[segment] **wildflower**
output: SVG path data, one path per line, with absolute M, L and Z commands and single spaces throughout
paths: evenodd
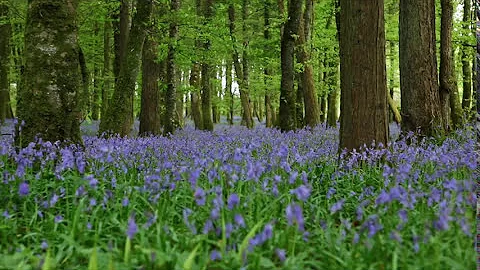
M 237 214 L 234 216 L 234 220 L 236 224 L 240 227 L 245 228 L 246 226 L 245 221 L 242 215 L 241 214 Z
M 332 196 L 333 195 L 336 193 L 336 189 L 332 187 L 331 186 L 328 190 L 326 195 L 327 199 L 330 199 Z
M 219 260 L 221 260 L 221 256 L 222 257 L 220 252 L 217 250 L 213 250 L 210 255 L 210 260 L 214 261 Z
M 302 185 L 297 188 L 290 191 L 290 193 L 295 195 L 296 196 L 298 200 L 302 201 L 306 201 L 309 197 L 311 192 L 311 189 L 304 185 Z
M 239 204 L 240 200 L 237 194 L 234 193 L 230 195 L 229 196 L 227 200 L 227 208 L 230 210 L 232 210 L 235 206 Z
M 48 243 L 44 240 L 43 240 L 40 247 L 42 248 L 40 249 L 46 250 L 48 247 Z
M 343 208 L 343 205 L 345 201 L 345 199 L 341 199 L 341 200 L 337 202 L 330 208 L 331 214 L 333 214 L 339 211 Z
M 300 231 L 304 231 L 304 219 L 302 211 L 302 208 L 298 205 L 294 203 L 293 204 L 289 204 L 286 209 L 286 215 L 288 223 L 290 226 L 297 222 L 298 226 L 298 227 Z
M 122 206 L 124 207 L 128 206 L 129 202 L 129 199 L 126 197 L 124 197 L 122 201 Z
M 213 224 L 212 220 L 208 219 L 205 223 L 202 231 L 203 234 L 208 234 L 213 228 Z
M 230 238 L 231 234 L 233 231 L 233 224 L 231 223 L 227 223 L 225 226 L 225 235 L 227 239 Z
M 55 215 L 54 222 L 57 223 L 61 223 L 59 222 L 63 221 L 63 216 L 59 215 L 57 215 L 56 217 Z
M 133 216 L 131 216 L 128 221 L 127 230 L 127 236 L 129 239 L 133 239 L 133 238 L 138 231 L 138 227 Z
M 204 206 L 206 202 L 205 193 L 205 192 L 202 188 L 198 187 L 197 187 L 194 194 L 195 200 L 197 205 L 200 206 Z
M 19 189 L 19 195 L 23 197 L 23 196 L 27 196 L 29 193 L 29 184 L 25 182 L 24 182 L 20 184 Z
M 280 261 L 283 262 L 285 261 L 286 257 L 286 251 L 283 249 L 276 248 L 275 251 L 275 253 Z

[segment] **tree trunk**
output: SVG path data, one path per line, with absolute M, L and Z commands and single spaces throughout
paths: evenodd
M 203 61 L 201 65 L 201 98 L 202 108 L 203 128 L 204 130 L 213 131 L 214 127 L 212 117 L 212 113 L 211 88 L 210 79 L 212 75 L 212 68 L 210 63 L 210 59 L 206 59 L 206 55 L 203 55 Z M 205 19 L 204 25 L 207 25 L 212 19 L 214 11 L 213 8 L 213 0 L 205 0 L 205 5 L 203 11 L 203 15 Z M 207 37 L 203 44 L 203 48 L 205 52 L 210 52 L 211 42 Z
M 113 73 L 115 78 L 115 82 L 117 81 L 120 74 L 121 67 L 125 60 L 127 53 L 127 45 L 130 29 L 130 0 L 120 0 L 120 4 L 118 13 L 113 14 L 114 40 L 114 54 Z
M 469 60 L 469 55 L 468 51 L 471 50 L 469 46 L 465 45 L 466 46 L 462 46 L 461 57 L 462 68 L 463 80 L 463 88 L 462 107 L 464 111 L 468 113 L 469 109 L 470 111 L 472 96 L 472 71 Z M 463 21 L 464 25 L 463 26 L 465 35 L 470 35 L 471 13 L 471 0 L 464 0 Z
M 304 123 L 304 110 L 303 112 L 304 107 L 303 102 L 304 98 L 303 96 L 304 92 L 303 85 L 303 77 L 301 72 L 295 72 L 295 77 L 297 82 L 295 106 L 296 124 L 296 128 L 299 129 L 303 128 L 305 126 Z M 298 61 L 296 62 L 299 63 Z M 298 60 L 298 56 L 297 59 Z
M 271 101 L 271 92 L 270 88 L 272 79 L 271 78 L 272 72 L 267 63 L 264 68 L 264 74 L 265 96 L 265 107 L 266 127 L 271 128 L 274 122 L 273 120 L 274 114 Z M 271 38 L 270 29 L 270 10 L 273 6 L 270 0 L 264 0 L 264 38 L 266 42 L 264 49 L 265 53 L 270 52 L 271 48 L 269 44 Z
M 0 68 L 0 126 L 8 116 L 10 108 L 9 87 L 10 89 L 9 75 L 8 77 L 10 62 L 9 64 L 10 56 L 10 46 L 11 26 L 9 22 L 9 11 L 7 3 L 0 2 Z
M 141 58 L 143 45 L 146 34 L 146 26 L 151 16 L 153 2 L 149 0 L 139 0 L 137 3 L 137 11 L 134 17 L 127 46 L 128 52 L 125 61 L 122 65 L 113 94 L 112 103 L 107 109 L 106 117 L 100 122 L 99 134 L 105 133 L 108 135 L 118 134 L 121 136 L 129 135 L 133 124 L 131 121 L 132 113 L 133 99 L 136 81 L 139 70 L 139 63 Z
M 302 5 L 303 1 L 301 0 L 291 0 L 288 5 L 288 19 L 284 27 L 284 32 L 281 41 L 281 67 L 282 75 L 281 80 L 279 124 L 282 131 L 288 131 L 296 129 L 296 95 L 294 87 L 294 57 L 295 37 L 298 36 L 301 16 Z
M 395 70 L 396 70 L 395 63 L 395 44 L 393 41 L 389 41 L 389 51 L 390 67 L 389 71 L 387 75 L 388 79 L 388 87 L 389 92 L 387 96 L 390 109 L 389 112 L 389 122 L 393 122 L 394 121 L 400 124 L 399 120 L 401 117 L 393 99 L 394 98 Z
M 160 135 L 160 98 L 159 85 L 160 65 L 157 61 L 157 50 L 158 44 L 151 35 L 145 39 L 142 55 L 142 85 L 141 100 L 139 136 L 150 135 Z
M 79 55 L 78 53 L 80 67 L 81 79 L 82 91 L 80 91 L 80 94 L 78 98 L 78 102 L 80 109 L 81 117 L 80 115 L 81 122 L 85 119 L 88 114 L 89 108 L 89 106 L 88 102 L 90 94 L 89 92 L 90 74 L 87 68 L 87 66 L 85 56 L 80 46 L 79 48 Z
M 449 103 L 445 104 L 441 104 L 442 108 L 445 106 L 451 109 L 451 117 L 454 128 L 460 128 L 464 123 L 463 114 L 459 96 L 455 71 L 454 51 L 452 45 L 453 17 L 453 7 L 452 0 L 441 0 L 442 15 L 441 16 L 441 41 L 440 64 L 440 92 L 441 102 L 443 102 L 442 96 L 445 92 L 449 97 Z M 444 121 L 448 123 L 445 119 L 449 119 L 445 113 L 449 110 L 443 110 L 444 116 L 443 114 Z
M 190 86 L 194 89 L 191 93 L 191 112 L 194 123 L 196 129 L 203 130 L 203 122 L 201 108 L 201 102 L 199 97 L 198 92 L 200 89 L 200 66 L 198 63 L 194 63 L 192 67 L 191 73 L 190 76 Z
M 246 50 L 248 45 L 248 41 L 245 43 L 244 41 L 243 56 L 242 63 L 240 63 L 240 58 L 239 53 L 237 49 L 237 43 L 235 33 L 235 12 L 234 5 L 230 5 L 228 10 L 229 22 L 230 34 L 232 42 L 233 48 L 233 61 L 235 73 L 237 80 L 239 88 L 242 111 L 242 124 L 246 125 L 248 128 L 252 128 L 254 124 L 253 119 L 251 114 L 251 110 L 248 89 L 249 72 L 248 61 L 248 56 Z
M 337 126 L 338 114 L 337 115 L 338 107 L 338 96 L 339 92 L 338 87 L 334 87 L 330 92 L 328 95 L 328 106 L 327 119 L 327 123 L 329 127 L 335 127 Z
M 231 62 L 227 60 L 226 63 L 226 95 L 227 93 L 229 97 L 228 99 L 229 105 L 228 103 L 229 112 L 228 121 L 230 125 L 233 125 L 234 109 L 234 95 L 232 87 L 232 64 Z
M 94 61 L 93 83 L 93 93 L 91 97 L 90 104 L 89 104 L 91 115 L 92 120 L 99 120 L 100 116 L 100 79 L 101 81 L 100 74 L 100 69 L 97 61 Z M 98 22 L 95 22 L 94 31 L 95 43 L 95 47 L 98 47 L 98 41 L 97 43 L 99 30 Z
M 410 0 L 400 0 L 399 29 L 399 45 L 401 101 L 402 121 L 402 130 L 407 131 L 419 131 L 421 135 L 430 135 L 443 134 L 444 130 L 440 104 L 437 70 L 436 45 L 435 38 L 435 0 L 426 0 L 422 1 Z
M 82 94 L 77 25 L 76 24 L 76 11 L 79 1 L 41 0 L 33 0 L 28 3 L 27 21 L 25 35 L 25 67 L 22 87 L 18 93 L 18 103 L 17 108 L 19 120 L 26 122 L 21 131 L 17 130 L 16 144 L 22 147 L 35 140 L 37 135 L 45 141 L 64 141 L 74 143 L 82 143 L 80 132 L 81 110 L 79 102 L 79 98 Z
M 313 68 L 311 62 L 311 48 L 310 44 L 312 40 L 313 7 L 313 0 L 306 0 L 306 5 L 303 17 L 303 31 L 299 34 L 300 52 L 300 61 L 303 66 L 302 78 L 304 103 L 305 117 L 305 125 L 313 127 L 319 124 L 320 118 L 319 105 L 318 105 L 313 76 Z
M 165 135 L 172 134 L 177 126 L 176 119 L 176 100 L 177 96 L 176 91 L 176 80 L 177 78 L 175 60 L 175 48 L 178 38 L 178 26 L 176 20 L 176 16 L 173 16 L 173 20 L 170 24 L 169 31 L 169 40 L 167 62 L 167 90 L 165 96 L 165 106 L 164 131 L 163 131 Z M 171 14 L 177 14 L 180 7 L 180 0 L 171 0 Z
M 328 98 L 328 94 L 325 94 L 320 97 L 320 111 L 321 109 L 320 121 L 321 123 L 325 123 L 327 121 L 327 117 L 328 109 L 327 111 Z
M 103 82 L 101 93 L 102 104 L 101 105 L 101 118 L 103 119 L 106 114 L 110 98 L 111 74 L 110 75 L 111 66 L 110 53 L 111 27 L 111 23 L 105 19 L 104 26 L 104 36 L 103 57 L 104 55 L 103 64 L 103 68 L 102 72 Z
M 341 97 L 340 136 L 340 150 L 346 149 L 350 150 L 359 148 L 365 145 L 370 146 L 372 142 L 381 143 L 386 147 L 388 138 L 387 97 L 386 76 L 384 0 L 372 0 L 367 2 L 360 0 L 340 0 L 340 55 L 341 69 L 340 73 L 341 83 Z

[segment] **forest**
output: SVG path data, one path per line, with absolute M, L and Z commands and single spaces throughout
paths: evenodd
M 0 269 L 293 269 L 473 269 L 477 264 L 477 196 L 480 131 L 480 0 L 63 0 L 0 0 L 0 197 Z

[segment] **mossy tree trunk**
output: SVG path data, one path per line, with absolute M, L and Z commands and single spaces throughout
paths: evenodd
M 101 93 L 101 101 L 102 99 L 101 108 L 101 118 L 105 117 L 110 98 L 111 86 L 111 60 L 110 53 L 111 31 L 112 29 L 111 24 L 112 23 L 105 19 L 104 25 L 104 29 L 103 60 L 103 68 L 102 72 L 103 82 Z
M 441 7 L 442 11 L 441 20 L 440 66 L 440 98 L 444 123 L 444 128 L 448 131 L 448 123 L 451 118 L 454 129 L 462 126 L 464 121 L 457 84 L 455 71 L 454 52 L 452 44 L 453 18 L 453 7 L 452 0 L 441 0 Z
M 177 118 L 176 112 L 177 90 L 176 84 L 177 76 L 175 60 L 175 48 L 178 37 L 178 25 L 176 21 L 176 14 L 180 7 L 180 0 L 170 0 L 170 13 L 174 15 L 172 16 L 173 20 L 169 26 L 169 39 L 167 61 L 167 88 L 165 94 L 165 105 L 164 124 L 164 128 L 163 133 L 166 135 L 173 133 L 178 124 L 176 120 Z
M 11 26 L 9 22 L 9 9 L 7 3 L 2 0 L 0 0 L 0 66 L 0 125 L 9 115 L 10 106 L 9 89 L 10 86 L 8 72 L 9 74 L 10 46 Z
M 139 63 L 141 58 L 143 45 L 146 34 L 146 28 L 151 16 L 153 2 L 149 0 L 139 0 L 137 3 L 135 16 L 134 16 L 127 44 L 128 53 L 123 64 L 121 66 L 120 72 L 113 92 L 112 102 L 107 109 L 105 117 L 100 123 L 99 134 L 106 133 L 107 136 L 115 134 L 122 136 L 129 135 L 133 124 L 131 121 L 132 113 L 133 99 L 135 88 L 135 84 L 140 67 Z
M 22 86 L 18 93 L 18 103 L 17 108 L 19 120 L 26 122 L 21 131 L 17 130 L 16 144 L 22 147 L 35 140 L 35 136 L 39 136 L 46 141 L 63 141 L 69 143 L 81 143 L 80 129 L 81 113 L 81 105 L 79 101 L 82 95 L 81 75 L 79 54 L 78 33 L 76 18 L 78 0 L 33 0 L 28 3 L 27 21 L 25 35 L 25 67 Z
M 302 0 L 291 0 L 288 4 L 288 19 L 284 26 L 281 41 L 281 70 L 282 74 L 281 79 L 280 100 L 279 125 L 282 131 L 296 130 L 296 93 L 294 87 L 294 76 L 295 72 L 294 67 L 294 54 L 295 40 L 298 35 L 302 11 Z
M 386 74 L 385 39 L 384 0 L 371 0 L 367 2 L 362 0 L 340 0 L 340 33 L 339 37 L 341 70 L 340 74 L 341 82 L 340 149 L 357 149 L 365 145 L 370 146 L 372 142 L 386 144 L 388 139 L 387 97 Z
M 438 81 L 436 50 L 435 23 L 436 16 L 435 11 L 435 0 L 425 0 L 421 1 L 413 0 L 400 0 L 399 27 L 399 50 L 400 72 L 401 103 L 402 121 L 402 130 L 407 131 L 419 131 L 421 135 L 430 135 L 443 134 L 444 130 L 440 103 Z

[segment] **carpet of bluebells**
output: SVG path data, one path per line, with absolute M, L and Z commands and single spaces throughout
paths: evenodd
M 334 269 L 475 269 L 476 253 L 474 248 L 477 165 L 478 155 L 475 151 L 475 134 L 468 127 L 442 140 L 417 139 L 411 135 L 400 136 L 397 126 L 391 125 L 392 143 L 384 147 L 371 148 L 338 158 L 338 128 L 319 127 L 287 133 L 259 126 L 251 131 L 239 126 L 218 125 L 214 132 L 195 131 L 190 125 L 169 137 L 115 138 L 105 139 L 94 137 L 98 123 L 83 124 L 84 146 L 62 146 L 38 140 L 17 152 L 13 145 L 12 122 L 2 126 L 0 145 L 0 269 Z

